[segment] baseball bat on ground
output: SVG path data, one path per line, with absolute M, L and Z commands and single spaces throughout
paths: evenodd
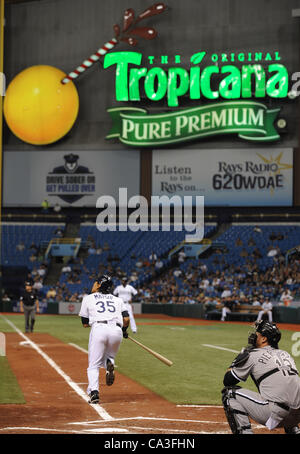
M 163 356 L 146 346 L 134 339 L 129 336 L 128 335 L 128 339 L 129 339 L 144 349 L 158 359 L 168 366 L 172 366 L 173 362 L 172 362 Z

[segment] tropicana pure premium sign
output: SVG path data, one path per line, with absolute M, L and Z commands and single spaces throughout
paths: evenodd
M 141 93 L 154 103 L 163 99 L 172 110 L 150 114 L 142 107 L 125 106 L 108 109 L 113 122 L 112 128 L 106 138 L 117 138 L 125 144 L 133 146 L 160 146 L 224 134 L 234 134 L 243 139 L 260 142 L 278 140 L 280 137 L 274 123 L 281 108 L 269 109 L 262 101 L 267 98 L 279 99 L 288 97 L 289 87 L 288 69 L 281 63 L 281 58 L 278 52 L 268 53 L 257 52 L 251 53 L 212 54 L 209 58 L 204 51 L 193 54 L 190 59 L 190 69 L 183 68 L 180 64 L 180 55 L 174 57 L 174 66 L 169 67 L 168 56 L 161 57 L 161 66 L 155 66 L 155 57 L 148 57 L 149 67 L 142 66 L 142 54 L 138 52 L 116 52 L 105 55 L 104 68 L 115 67 L 115 93 L 117 102 L 142 102 Z M 192 100 L 207 100 L 198 107 L 180 108 L 180 99 L 187 96 Z M 201 62 L 209 60 L 209 64 L 203 66 Z M 163 67 L 168 62 L 168 70 Z M 216 87 L 216 76 L 219 82 Z

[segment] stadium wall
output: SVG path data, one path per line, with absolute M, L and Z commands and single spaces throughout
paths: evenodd
M 185 304 L 176 304 L 140 303 L 142 304 L 135 303 L 136 311 L 135 313 L 142 314 L 161 314 L 173 317 L 179 317 L 195 319 L 205 319 L 205 312 L 202 304 L 189 305 Z M 273 318 L 276 323 L 283 323 L 300 324 L 300 307 L 287 307 L 277 306 L 273 308 Z M 41 313 L 45 314 L 62 315 L 77 315 L 79 310 L 80 303 L 54 303 L 43 304 Z M 11 301 L 10 302 L 0 301 L 0 313 L 20 313 L 17 302 Z

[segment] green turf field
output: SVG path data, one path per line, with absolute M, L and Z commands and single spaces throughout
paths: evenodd
M 173 366 L 169 367 L 164 364 L 129 340 L 124 339 L 116 360 L 117 370 L 131 378 L 172 402 L 179 404 L 221 404 L 221 390 L 223 386 L 222 382 L 225 371 L 237 353 L 206 346 L 203 344 L 239 351 L 247 342 L 248 333 L 251 325 L 245 325 L 218 323 L 212 325 L 192 326 L 184 326 L 180 323 L 176 324 L 176 317 L 170 321 L 164 321 L 165 325 L 143 325 L 143 323 L 159 323 L 159 320 L 143 319 L 137 319 L 138 331 L 134 338 L 173 361 Z M 74 343 L 86 349 L 88 345 L 89 329 L 82 329 L 79 317 L 74 316 L 44 315 L 36 318 L 36 332 L 48 333 L 67 343 Z M 281 348 L 291 353 L 293 343 L 292 338 L 293 331 L 282 330 Z M 24 329 L 24 315 L 4 315 L 20 329 Z M 9 332 L 14 331 L 4 320 L 0 313 L 0 332 Z M 254 390 L 257 390 L 250 379 L 241 385 Z M 1 389 L 0 402 L 4 395 L 3 389 L 6 385 L 2 382 L 0 374 Z M 0 363 L 1 369 L 9 369 L 6 361 Z M 300 356 L 296 356 L 295 361 L 300 371 Z

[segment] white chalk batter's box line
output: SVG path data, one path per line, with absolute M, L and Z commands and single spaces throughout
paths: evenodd
M 116 428 L 96 429 L 74 430 L 65 430 L 53 429 L 38 427 L 21 427 L 23 426 L 17 427 L 8 427 L 1 429 L 0 427 L 0 431 L 9 431 L 13 430 L 15 432 L 19 430 L 35 431 L 39 431 L 44 433 L 49 432 L 65 433 L 76 434 L 94 434 L 99 433 L 97 434 L 113 433 L 117 434 L 118 433 L 123 433 L 130 434 L 128 429 Z M 170 430 L 162 428 L 157 429 L 151 428 L 146 428 L 135 426 L 129 426 L 128 428 L 136 431 L 139 430 L 153 430 L 157 431 L 158 430 L 164 432 L 162 433 L 169 432 L 173 433 L 175 432 L 193 434 L 207 434 L 211 435 L 218 434 L 228 434 L 232 432 L 228 431 L 209 432 L 205 431 L 178 431 Z

